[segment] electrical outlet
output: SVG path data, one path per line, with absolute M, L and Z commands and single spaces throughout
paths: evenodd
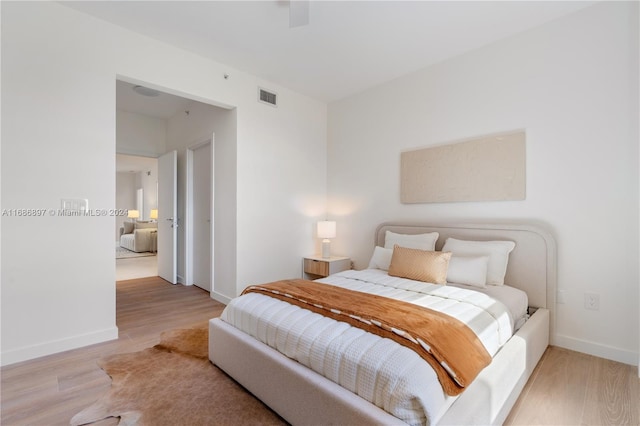
M 599 294 L 586 292 L 584 295 L 584 303 L 585 309 L 590 310 L 598 311 L 599 309 Z

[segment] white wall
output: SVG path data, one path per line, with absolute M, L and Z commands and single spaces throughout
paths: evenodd
M 146 116 L 141 114 L 133 113 L 121 110 L 116 110 L 116 150 L 118 153 L 151 157 L 157 157 L 166 152 L 166 120 L 159 118 Z
M 179 216 L 183 222 L 185 217 L 186 169 L 185 149 L 207 139 L 215 132 L 214 153 L 214 282 L 212 297 L 224 302 L 235 296 L 249 284 L 301 275 L 301 257 L 315 252 L 314 220 L 323 215 L 325 210 L 325 197 L 307 189 L 326 182 L 325 169 L 319 170 L 318 164 L 326 164 L 326 147 L 321 141 L 326 135 L 325 111 L 312 104 L 305 106 L 301 104 L 297 112 L 282 104 L 277 108 L 257 102 L 247 105 L 252 111 L 237 109 L 229 110 L 195 102 L 189 106 L 189 114 L 179 113 L 167 122 L 167 148 L 178 150 Z M 184 276 L 186 266 L 184 257 L 185 227 L 179 227 L 179 257 L 178 274 Z M 244 127 L 236 126 L 239 114 L 253 114 L 252 125 Z M 318 117 L 307 122 L 296 120 L 295 115 L 301 112 L 309 117 Z M 262 272 L 256 276 L 253 264 L 256 260 L 262 264 Z M 273 235 L 269 238 L 260 238 L 268 228 Z M 315 219 L 310 222 L 296 220 L 301 216 Z M 237 265 L 235 271 L 224 265 Z M 251 137 L 240 138 L 240 131 Z M 239 241 L 247 241 L 245 246 L 240 245 Z
M 183 281 L 186 273 L 185 255 L 186 237 L 185 231 L 186 203 L 185 199 L 187 174 L 186 157 L 186 149 L 209 139 L 215 132 L 213 169 L 214 177 L 213 197 L 214 201 L 213 221 L 215 237 L 213 255 L 214 267 L 212 297 L 224 302 L 237 295 L 236 280 L 236 269 L 224 266 L 236 264 L 237 237 L 236 224 L 237 202 L 236 198 L 237 182 L 237 113 L 235 109 L 225 109 L 193 101 L 188 107 L 189 115 L 180 112 L 167 121 L 167 142 L 168 150 L 178 150 L 178 214 L 180 226 L 178 230 L 178 275 Z
M 232 287 L 237 292 L 248 284 L 300 273 L 300 257 L 313 250 L 313 225 L 323 207 L 326 194 L 326 105 L 207 59 L 136 34 L 52 2 L 2 2 L 2 208 L 56 208 L 63 197 L 89 198 L 90 208 L 114 208 L 116 132 L 115 82 L 117 78 L 198 100 L 237 107 L 237 264 L 225 265 L 227 276 L 237 275 Z M 38 218 L 2 218 L 2 364 L 7 364 L 117 337 L 115 310 L 115 263 L 113 257 L 114 216 L 72 218 L 47 216 Z M 280 106 L 267 111 L 256 100 L 257 86 L 272 88 L 280 94 Z
M 632 22 L 634 4 L 619 2 L 596 5 L 580 12 L 329 105 L 328 188 L 330 218 L 337 220 L 341 229 L 331 248 L 336 253 L 352 256 L 358 268 L 365 268 L 371 255 L 375 225 L 386 220 L 514 220 L 543 222 L 558 240 L 558 284 L 567 302 L 557 306 L 556 344 L 632 364 L 638 363 L 638 233 L 638 133 L 631 132 L 634 114 L 637 127 L 637 107 L 629 97 L 638 76 L 631 65 L 638 55 L 636 21 Z M 402 205 L 399 200 L 399 162 L 400 151 L 515 129 L 527 129 L 527 192 L 525 201 Z M 600 293 L 600 311 L 588 311 L 583 308 L 584 292 Z
M 311 102 L 292 102 L 287 93 L 265 81 L 261 87 L 277 91 L 279 98 L 279 107 L 275 108 L 256 102 L 249 102 L 244 109 L 238 108 L 238 133 L 237 228 L 238 238 L 237 281 L 239 290 L 250 284 L 292 277 L 301 277 L 302 257 L 316 252 L 315 228 L 317 220 L 324 217 L 326 209 L 326 194 L 312 189 L 316 187 L 326 187 L 327 139 L 326 106 Z M 251 125 L 241 126 L 240 122 L 249 118 Z M 301 221 L 299 217 L 314 219 Z
M 136 174 L 127 172 L 118 172 L 116 175 L 116 195 L 115 208 L 119 210 L 124 210 L 133 209 L 136 203 Z M 115 233 L 115 241 L 118 242 L 120 238 L 119 228 L 123 226 L 124 222 L 131 220 L 124 216 L 116 216 Z
M 116 109 L 116 153 L 149 158 L 143 163 L 148 165 L 146 170 L 137 174 L 136 179 L 137 188 L 142 188 L 144 192 L 144 207 L 139 220 L 150 220 L 150 210 L 157 208 L 157 163 L 155 159 L 167 151 L 166 132 L 167 121 L 164 119 Z M 134 204 L 127 208 L 133 208 Z
M 140 214 L 140 220 L 148 221 L 150 218 L 151 209 L 157 209 L 157 192 L 158 174 L 157 159 L 154 165 L 150 166 L 147 170 L 136 173 L 136 188 L 140 188 L 143 189 L 143 208 Z

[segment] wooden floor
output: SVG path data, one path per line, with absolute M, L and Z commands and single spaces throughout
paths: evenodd
M 158 275 L 158 268 L 157 264 L 158 256 L 150 256 L 131 258 L 116 259 L 116 280 L 118 281 L 142 278 Z
M 95 364 L 98 359 L 108 354 L 138 351 L 156 344 L 162 331 L 203 322 L 219 315 L 224 306 L 210 298 L 208 293 L 196 287 L 175 286 L 156 277 L 117 282 L 117 322 L 120 336 L 117 340 L 4 367 L 1 371 L 1 425 L 6 426 L 68 425 L 72 416 L 99 398 L 110 387 L 110 378 Z M 640 380 L 634 367 L 554 347 L 549 347 L 506 421 L 506 425 L 640 425 Z M 117 425 L 116 418 L 98 423 L 101 426 Z
M 640 425 L 640 383 L 637 367 L 616 362 L 552 346 L 548 348 L 529 380 L 504 425 Z
M 96 361 L 105 355 L 138 351 L 158 343 L 161 331 L 185 327 L 204 322 L 211 318 L 219 316 L 224 306 L 210 298 L 208 292 L 193 286 L 172 285 L 158 277 L 118 281 L 116 301 L 117 309 L 116 320 L 119 331 L 119 339 L 112 341 L 3 367 L 1 371 L 1 415 L 0 424 L 4 426 L 39 426 L 68 425 L 72 416 L 95 401 L 110 388 L 111 379 L 97 366 Z M 99 423 L 103 426 L 117 424 L 117 420 L 113 419 Z

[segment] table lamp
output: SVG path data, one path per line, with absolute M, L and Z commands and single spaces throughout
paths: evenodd
M 330 258 L 330 238 L 336 238 L 336 221 L 319 221 L 317 224 L 317 234 L 318 238 L 322 238 L 322 258 Z
M 139 212 L 138 210 L 128 210 L 128 214 L 127 217 L 133 220 L 132 221 L 132 222 L 136 222 L 136 220 L 140 217 Z

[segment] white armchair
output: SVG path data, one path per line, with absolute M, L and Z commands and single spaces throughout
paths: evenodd
M 120 246 L 129 250 L 136 252 L 156 251 L 157 243 L 157 223 L 153 222 L 138 222 L 134 223 L 130 222 L 125 222 L 123 227 L 120 228 Z

